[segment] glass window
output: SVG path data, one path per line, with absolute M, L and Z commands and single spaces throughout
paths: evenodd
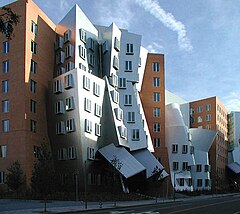
M 211 121 L 211 116 L 212 115 L 208 114 L 206 116 L 206 121 Z
M 8 53 L 9 51 L 9 49 L 10 45 L 8 44 L 10 44 L 9 41 L 5 41 L 4 43 L 3 41 L 3 53 Z
M 36 90 L 37 84 L 34 80 L 30 80 L 30 90 L 32 93 L 36 93 Z
M 158 92 L 154 92 L 153 94 L 153 98 L 154 102 L 160 102 L 160 93 Z
M 1 158 L 5 159 L 7 154 L 7 145 L 0 145 L 0 158 Z
M 79 45 L 79 56 L 83 59 L 85 60 L 86 58 L 86 48 L 83 46 Z
M 126 88 L 126 78 L 119 78 L 119 88 Z
M 160 77 L 153 77 L 153 83 L 154 87 L 160 87 Z
M 153 126 L 153 131 L 156 132 L 160 132 L 160 128 L 161 129 L 160 123 L 154 123 Z
M 155 138 L 154 137 L 153 142 L 155 149 L 156 147 L 160 147 L 160 138 Z
M 182 153 L 185 154 L 188 152 L 188 145 L 182 145 Z
M 119 93 L 115 90 L 113 90 L 112 92 L 111 90 L 111 94 L 113 102 L 117 103 L 118 105 L 119 101 Z
M 133 54 L 133 44 L 129 43 L 127 45 L 127 50 L 126 54 L 131 55 Z
M 32 73 L 36 73 L 37 71 L 37 63 L 33 60 L 31 58 L 31 63 L 30 70 Z
M 64 78 L 64 82 L 66 90 L 67 89 L 72 88 L 74 84 L 73 83 L 73 75 L 72 74 L 68 74 L 70 75 L 66 75 Z
M 177 153 L 178 151 L 178 144 L 173 144 L 172 147 L 172 153 Z
M 85 111 L 90 112 L 91 112 L 91 100 L 87 98 L 85 98 Z
M 31 99 L 30 102 L 30 110 L 32 113 L 36 113 L 36 108 L 37 102 Z
M 177 162 L 173 162 L 173 169 L 174 171 L 178 170 L 179 166 L 179 163 Z
M 62 91 L 62 83 L 60 79 L 59 80 L 55 80 L 54 83 L 53 88 L 54 86 L 54 93 L 61 93 Z
M 130 123 L 134 123 L 135 121 L 135 112 L 128 112 L 127 114 L 128 118 L 127 116 L 127 122 Z
M 95 104 L 95 115 L 99 117 L 103 116 L 102 115 L 102 107 L 96 103 Z
M 75 126 L 74 119 L 68 119 L 66 122 L 66 131 L 69 132 L 73 132 L 75 130 Z
M 78 30 L 80 31 L 80 40 L 84 43 L 86 43 L 86 31 L 83 29 Z
M 66 130 L 65 127 L 65 123 L 62 121 L 61 121 L 57 123 L 56 126 L 56 134 L 58 135 L 65 134 Z
M 188 162 L 183 162 L 182 165 L 182 169 L 183 171 L 188 170 Z
M 5 172 L 4 171 L 0 171 L 0 184 L 6 183 L 5 182 Z
M 3 100 L 2 103 L 2 112 L 4 113 L 9 112 L 9 100 Z
M 125 95 L 124 98 L 124 105 L 128 105 L 128 106 L 132 105 L 132 95 Z
M 160 117 L 161 112 L 159 107 L 154 107 L 153 110 L 153 117 Z
M 3 80 L 2 83 L 2 91 L 3 93 L 7 93 L 9 90 L 9 81 L 7 80 Z
M 95 123 L 95 135 L 97 136 L 101 136 L 101 124 Z
M 201 123 L 202 121 L 202 116 L 198 116 L 198 123 Z
M 211 104 L 207 104 L 206 107 L 206 111 L 210 111 L 211 109 Z
M 66 46 L 65 51 L 65 58 L 72 57 L 74 52 L 74 48 L 73 45 L 70 44 Z
M 114 43 L 114 48 L 116 51 L 120 51 L 120 40 L 116 37 L 115 36 Z
M 202 112 L 202 106 L 198 106 L 197 108 L 197 112 L 200 113 Z
M 32 133 L 33 132 L 36 133 L 36 129 L 37 123 L 35 120 L 31 120 L 31 124 L 29 125 L 31 125 L 30 129 Z
M 139 129 L 132 129 L 132 140 L 139 140 L 140 138 L 139 133 Z
M 64 43 L 69 42 L 71 38 L 71 30 L 68 29 L 68 30 L 64 32 Z
M 125 61 L 125 71 L 131 72 L 133 67 L 132 66 L 132 61 Z
M 119 68 L 119 60 L 117 56 L 114 56 L 113 61 L 113 69 L 114 67 L 117 71 Z
M 83 88 L 89 91 L 90 89 L 90 79 L 88 77 L 84 76 L 83 77 Z
M 100 85 L 94 82 L 93 92 L 95 94 L 93 95 L 100 96 Z
M 37 43 L 36 42 L 32 40 L 31 43 L 31 52 L 35 54 L 37 54 Z
M 74 100 L 73 96 L 66 98 L 66 106 L 65 107 L 66 111 L 68 111 L 74 109 Z
M 91 133 L 92 131 L 92 121 L 91 121 L 87 119 L 85 119 L 85 132 Z
M 8 73 L 9 71 L 9 60 L 6 60 L 2 62 L 2 72 L 4 73 Z
M 159 72 L 160 70 L 160 63 L 158 62 L 153 62 L 152 65 L 152 70 L 155 72 Z
M 201 172 L 202 170 L 202 165 L 201 164 L 197 164 L 196 166 L 196 170 L 197 172 Z
M 90 53 L 89 53 L 88 57 L 89 55 L 89 65 L 93 67 L 95 66 L 95 58 L 94 54 Z
M 2 120 L 2 131 L 5 132 L 9 132 L 10 126 L 9 121 L 7 118 L 6 120 Z
M 184 186 L 184 178 L 180 178 L 179 181 L 179 186 Z
M 202 187 L 202 179 L 197 179 L 197 187 Z
M 31 23 L 31 32 L 35 34 L 36 36 L 38 32 L 38 26 L 33 20 Z
M 69 147 L 68 150 L 68 159 L 76 159 L 76 148 L 74 147 Z

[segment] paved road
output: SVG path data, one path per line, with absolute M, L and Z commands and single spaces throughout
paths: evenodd
M 124 213 L 133 214 L 205 214 L 203 213 L 210 214 L 240 214 L 240 195 L 235 196 L 219 197 L 190 200 L 187 200 L 162 204 L 145 205 L 143 206 L 123 208 L 117 208 L 113 210 L 103 210 L 89 211 L 86 213 L 91 214 L 101 213 L 110 214 L 120 214 Z

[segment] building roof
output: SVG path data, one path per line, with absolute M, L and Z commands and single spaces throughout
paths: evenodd
M 238 174 L 240 173 L 240 163 L 236 162 L 234 162 L 227 165 L 227 167 L 235 173 Z

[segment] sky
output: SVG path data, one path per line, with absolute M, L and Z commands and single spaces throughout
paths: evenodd
M 192 101 L 204 98 L 215 96 L 219 98 L 229 111 L 240 111 L 240 22 L 240 17 L 239 13 L 240 1 L 232 0 L 149 0 L 123 0 L 119 1 L 109 0 L 33 0 L 48 16 L 56 25 L 76 3 L 77 3 L 94 25 L 95 24 L 108 26 L 114 21 L 119 28 L 125 28 L 130 32 L 142 35 L 142 46 L 146 48 L 153 53 L 160 53 L 165 55 L 165 83 L 166 89 L 188 101 Z M 11 0 L 0 0 L 0 6 L 13 1 Z

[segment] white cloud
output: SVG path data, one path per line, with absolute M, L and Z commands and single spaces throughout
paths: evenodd
M 164 47 L 163 46 L 158 44 L 159 43 L 154 42 L 150 44 L 147 46 L 147 48 L 150 53 L 157 53 L 161 52 L 162 49 L 163 51 Z
M 187 36 L 187 33 L 184 24 L 179 21 L 176 20 L 174 16 L 170 13 L 168 13 L 160 7 L 160 6 L 156 0 L 135 0 L 135 1 L 138 5 L 142 7 L 152 15 L 165 25 L 165 26 L 173 31 L 177 32 L 178 36 L 178 44 L 180 48 L 187 51 L 191 51 L 193 48 L 189 39 Z
M 228 111 L 240 111 L 240 91 L 236 92 L 232 92 L 228 95 L 223 97 L 223 102 Z

